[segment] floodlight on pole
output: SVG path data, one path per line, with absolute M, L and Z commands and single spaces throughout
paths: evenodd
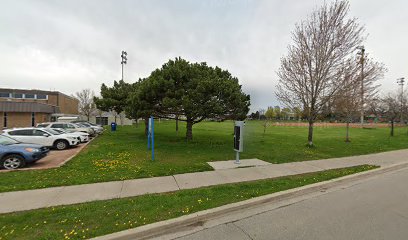
M 362 44 L 362 46 L 358 46 L 356 49 L 360 51 L 356 54 L 360 56 L 359 62 L 361 65 L 361 95 L 360 116 L 361 127 L 363 127 L 364 121 L 364 72 L 365 54 L 365 48 Z
M 397 84 L 401 86 L 401 93 L 400 97 L 401 105 L 400 115 L 401 113 L 400 119 L 400 123 L 403 123 L 404 121 L 403 119 L 404 105 L 403 95 L 404 91 L 403 86 L 404 88 L 405 78 L 403 77 L 398 79 L 397 80 Z
M 122 62 L 121 60 L 122 70 L 122 82 L 124 79 L 124 64 L 127 64 L 127 53 L 126 51 L 122 51 L 121 56 Z

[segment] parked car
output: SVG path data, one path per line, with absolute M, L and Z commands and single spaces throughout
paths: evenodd
M 89 127 L 93 129 L 97 134 L 101 134 L 104 130 L 104 128 L 100 126 L 94 125 L 90 124 L 92 123 L 86 122 L 74 122 L 74 124 L 84 127 Z
M 79 128 L 82 128 L 89 129 L 93 134 L 94 135 L 98 134 L 95 129 L 91 126 L 84 125 L 79 123 L 70 123 L 72 124 Z
M 85 120 L 75 120 L 70 122 L 75 123 L 87 123 L 93 126 L 100 126 L 102 125 L 95 124 Z
M 79 140 L 76 137 L 64 134 L 61 134 L 51 129 L 27 128 L 18 128 L 14 129 L 9 129 L 3 130 L 3 135 L 10 137 L 20 142 L 24 143 L 39 144 L 48 147 L 54 148 L 58 150 L 62 150 L 66 149 L 71 146 L 75 146 L 79 144 Z
M 46 156 L 49 151 L 49 149 L 43 146 L 34 144 L 25 144 L 3 135 L 0 135 L 0 168 L 9 169 L 15 169 L 23 167 L 28 163 L 32 163 L 37 161 L 41 159 Z
M 95 135 L 95 131 L 91 128 L 89 127 L 85 127 L 79 126 L 73 123 L 61 122 L 50 122 L 46 123 L 43 123 L 37 124 L 37 127 L 46 128 L 58 128 L 66 130 L 68 132 L 82 132 L 87 133 L 91 136 L 93 136 Z
M 78 141 L 79 139 L 81 143 L 88 142 L 90 140 L 89 135 L 89 134 L 82 132 L 74 132 L 70 133 L 66 131 L 63 129 L 56 128 L 52 128 L 52 130 L 59 132 L 58 133 L 70 135 L 74 136 L 78 138 Z
M 81 118 L 78 116 L 66 116 L 64 117 L 58 117 L 57 120 L 59 122 L 72 122 L 76 120 L 78 120 Z

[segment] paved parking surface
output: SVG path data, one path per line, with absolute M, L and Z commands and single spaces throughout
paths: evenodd
M 89 142 L 87 143 L 83 143 L 78 145 L 78 146 L 70 148 L 66 150 L 50 150 L 50 151 L 47 156 L 33 164 L 27 164 L 27 166 L 21 169 L 13 170 L 3 170 L 5 169 L 0 170 L 1 172 L 14 171 L 20 171 L 38 169 L 44 169 L 55 168 L 60 166 L 64 164 L 70 160 L 80 152 Z

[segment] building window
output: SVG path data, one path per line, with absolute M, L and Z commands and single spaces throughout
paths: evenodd
M 96 123 L 97 125 L 101 125 L 103 126 L 108 125 L 108 117 L 96 117 Z
M 7 128 L 7 119 L 8 115 L 7 112 L 4 112 L 4 120 L 3 127 L 6 128 Z
M 35 94 L 26 94 L 25 93 L 24 98 L 29 99 L 34 99 L 35 98 Z
M 34 128 L 35 124 L 35 115 L 34 111 L 31 115 L 31 124 Z
M 0 92 L 0 97 L 3 98 L 10 98 L 10 93 Z
M 13 98 L 15 98 L 19 99 L 23 98 L 23 94 L 21 93 L 13 93 Z
M 36 95 L 37 99 L 47 99 L 47 95 L 42 94 L 38 94 Z

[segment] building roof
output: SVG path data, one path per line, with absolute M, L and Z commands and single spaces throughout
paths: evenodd
M 18 89 L 4 88 L 0 88 L 0 92 L 20 93 L 27 94 L 37 94 L 54 95 L 63 95 L 66 97 L 77 100 L 75 97 L 62 93 L 58 91 L 49 91 L 33 89 Z
M 48 91 L 32 89 L 18 89 L 4 88 L 0 88 L 0 92 L 5 92 L 18 93 L 22 93 L 39 94 L 56 95 L 60 92 L 54 91 Z
M 26 102 L 6 101 L 0 101 L 0 112 L 25 112 L 46 113 L 59 113 L 60 111 L 59 107 L 58 106 L 54 106 L 47 104 L 35 102 Z

